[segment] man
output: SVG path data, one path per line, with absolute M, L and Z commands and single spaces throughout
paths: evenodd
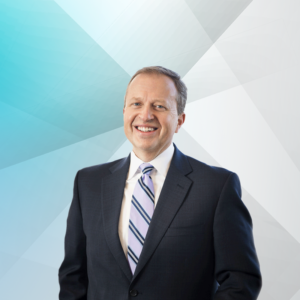
M 239 180 L 236 174 L 225 169 L 209 166 L 182 153 L 172 142 L 173 135 L 178 132 L 185 120 L 186 87 L 177 74 L 162 67 L 148 67 L 140 70 L 133 76 L 127 88 L 123 112 L 125 133 L 134 148 L 128 157 L 113 162 L 82 169 L 76 175 L 74 186 L 74 195 L 68 217 L 65 244 L 65 258 L 59 270 L 60 300 L 120 300 L 126 299 L 165 300 L 188 299 L 219 300 L 256 300 L 262 285 L 260 270 L 252 235 L 252 221 L 249 213 L 241 199 L 241 189 Z

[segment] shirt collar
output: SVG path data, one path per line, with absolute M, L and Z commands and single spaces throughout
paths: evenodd
M 166 177 L 172 158 L 174 151 L 174 146 L 172 142 L 169 147 L 161 153 L 151 161 L 149 162 L 162 176 Z M 144 162 L 139 158 L 136 155 L 132 150 L 131 152 L 131 157 L 129 171 L 128 176 L 128 180 L 132 178 L 137 172 L 141 172 L 138 167 Z

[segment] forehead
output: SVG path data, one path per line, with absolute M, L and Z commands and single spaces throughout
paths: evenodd
M 128 88 L 127 93 L 127 98 L 141 98 L 166 99 L 175 98 L 177 94 L 177 90 L 175 85 L 172 79 L 167 76 L 158 74 L 139 74 L 133 79 Z

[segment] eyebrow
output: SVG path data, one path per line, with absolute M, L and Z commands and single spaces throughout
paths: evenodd
M 138 97 L 133 97 L 129 99 L 130 101 L 133 100 L 142 100 L 142 98 Z
M 143 99 L 139 97 L 133 97 L 129 99 L 129 101 L 136 100 L 142 101 Z M 154 101 L 166 102 L 166 100 L 164 99 L 154 99 Z

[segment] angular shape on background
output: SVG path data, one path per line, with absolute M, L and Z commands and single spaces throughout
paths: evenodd
M 178 134 L 174 134 L 173 142 L 175 143 L 179 150 L 183 152 L 184 154 L 192 157 L 196 159 L 212 166 L 220 166 L 218 162 L 196 141 L 184 128 L 181 128 Z
M 16 300 L 20 299 L 29 300 L 49 300 L 58 299 L 58 284 L 57 269 L 21 258 L 10 270 L 5 277 L 1 279 L 0 283 L 1 297 L 7 300 Z M 18 283 L 16 288 L 16 282 Z
M 42 233 L 33 243 L 21 257 L 23 259 L 25 259 L 58 269 L 63 261 L 64 255 L 64 241 L 66 230 L 66 222 L 70 206 L 69 203 L 62 211 L 49 225 Z
M 201 26 L 198 21 L 184 1 L 180 0 L 168 0 L 164 1 L 156 0 L 151 1 L 139 0 L 134 0 L 126 10 L 97 41 L 99 44 L 128 74 L 132 75 L 141 67 L 155 65 L 164 65 L 184 76 L 192 65 L 199 59 L 212 44 L 211 40 Z
M 215 43 L 215 46 L 239 81 L 243 84 L 285 69 L 296 65 L 300 65 L 300 39 L 298 38 L 300 34 L 300 22 L 281 19 L 265 25 L 235 35 L 230 37 L 219 40 Z
M 123 127 L 114 130 L 101 135 L 69 146 L 4 169 L 0 170 L 1 194 L 1 200 L 4 199 L 0 204 L 0 234 L 2 241 L 0 245 L 0 251 L 15 256 L 20 257 L 34 242 L 70 202 L 72 198 L 73 184 L 76 173 L 79 169 L 93 165 L 105 163 L 124 142 L 125 138 Z
M 253 0 L 200 0 L 185 0 L 185 1 L 191 9 L 201 25 L 208 35 L 214 43 L 221 35 L 234 21 L 243 11 L 251 2 Z
M 0 251 L 0 266 L 1 264 L 0 273 L 0 280 L 7 272 L 19 259 L 19 257 L 14 255 L 9 254 L 11 253 L 5 253 L 7 252 Z
M 300 288 L 293 296 L 290 300 L 299 300 L 300 298 Z
M 183 80 L 187 86 L 188 90 L 188 98 L 187 102 L 189 103 L 231 88 L 240 85 L 240 83 L 234 74 L 229 67 L 226 62 L 217 49 L 213 44 L 210 48 L 201 58 L 189 71 L 184 77 Z
M 5 0 L 5 4 L 1 8 L 2 39 L 0 41 L 0 64 L 1 68 L 0 79 L 0 97 L 1 101 L 26 113 L 35 117 L 26 120 L 29 131 L 36 124 L 35 118 L 39 119 L 63 131 L 55 138 L 48 129 L 38 128 L 39 133 L 31 135 L 28 139 L 26 149 L 9 142 L 6 146 L 10 148 L 18 148 L 14 160 L 9 152 L 2 153 L 1 159 L 11 164 L 20 162 L 20 157 L 24 160 L 94 136 L 116 128 L 122 126 L 122 113 L 124 93 L 130 77 L 116 62 L 53 1 L 45 1 L 31 0 L 25 1 L 17 0 L 12 4 L 9 0 Z M 9 126 L 10 137 L 15 140 L 19 138 L 19 130 L 14 131 L 14 126 Z M 47 140 L 42 147 L 35 144 L 43 144 L 43 140 Z M 24 122 L 19 125 L 24 126 Z M 6 123 L 2 125 L 8 127 Z
M 0 150 L 0 169 L 6 168 L 10 166 L 21 162 L 44 154 L 80 141 L 80 138 L 68 132 L 20 110 L 14 107 L 7 105 L 0 101 L 0 128 L 6 129 L 0 131 L 0 141 L 1 145 Z
M 296 21 L 299 20 L 299 16 L 300 2 L 297 0 L 262 0 L 258 1 L 251 1 L 251 3 L 226 31 L 219 39 L 220 40 L 225 39 L 229 37 L 267 24 L 278 20 L 283 19 L 291 21 L 292 20 Z
M 297 264 L 297 257 L 299 257 L 300 249 L 300 244 L 290 235 L 288 231 L 283 228 L 278 221 L 271 216 L 244 188 L 243 191 L 243 201 L 246 205 L 251 215 L 253 222 L 253 231 L 256 249 L 259 259 L 263 281 L 263 287 L 258 299 L 290 300 L 291 296 L 299 289 L 300 285 L 297 274 L 300 274 L 300 260 Z
M 189 1 L 173 0 L 161 1 L 157 0 L 151 1 L 139 0 L 115 1 L 114 6 L 106 2 L 98 2 L 94 0 L 83 1 L 57 0 L 55 1 L 110 55 L 131 75 L 138 69 L 147 65 L 162 65 L 176 71 L 183 77 L 193 65 L 209 48 L 212 44 L 231 24 L 250 2 L 250 0 L 234 1 L 223 1 L 219 0 L 209 1 Z
M 300 172 L 300 140 L 299 136 L 300 120 L 299 116 L 300 108 L 300 84 L 300 65 L 290 68 L 288 68 L 283 70 L 244 84 L 243 87 L 250 97 L 266 121 L 293 161 Z
M 117 151 L 109 158 L 108 162 L 111 162 L 128 156 L 132 150 L 132 145 L 127 138 L 125 141 Z
M 206 151 L 224 167 L 237 172 L 247 191 L 287 230 L 300 243 L 300 220 L 297 215 L 300 209 L 298 186 L 300 185 L 300 172 L 294 164 L 247 94 L 242 87 L 236 87 L 221 93 L 188 104 L 186 110 L 187 116 L 184 128 Z
M 76 23 L 80 26 L 95 40 L 99 38 L 107 31 L 109 31 L 111 26 L 119 19 L 130 10 L 135 0 L 116 0 L 110 1 L 88 0 L 54 0 L 66 13 L 74 19 Z

